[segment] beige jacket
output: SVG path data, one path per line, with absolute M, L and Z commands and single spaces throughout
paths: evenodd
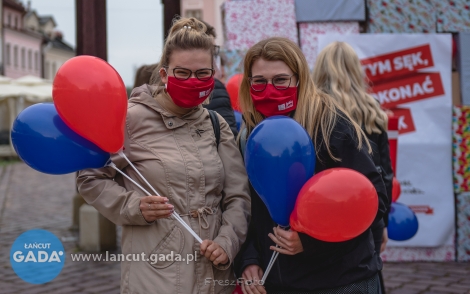
M 212 124 L 207 111 L 200 106 L 181 118 L 169 110 L 176 108 L 165 92 L 153 97 L 156 88 L 150 87 L 129 100 L 124 151 L 128 158 L 161 195 L 167 197 L 181 216 L 202 239 L 215 240 L 227 253 L 230 261 L 228 265 L 214 267 L 209 260 L 199 254 L 200 245 L 188 231 L 172 218 L 157 220 L 153 223 L 147 223 L 139 210 L 140 198 L 146 196 L 140 189 L 111 168 L 89 169 L 80 172 L 77 181 L 79 191 L 86 201 L 114 223 L 122 226 L 122 252 L 127 259 L 121 265 L 121 293 L 182 293 L 232 293 L 235 281 L 232 264 L 246 237 L 251 208 L 247 176 L 240 153 L 236 146 L 231 130 L 223 118 L 219 116 L 221 131 L 220 143 L 217 150 Z M 145 188 L 144 183 L 129 165 L 117 154 L 110 158 L 125 173 Z M 155 260 L 158 256 L 157 262 L 142 261 L 143 257 Z

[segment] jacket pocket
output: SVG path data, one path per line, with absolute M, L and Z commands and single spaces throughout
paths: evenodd
M 157 245 L 150 254 L 149 263 L 153 268 L 162 269 L 168 267 L 176 261 L 181 261 L 181 254 L 183 250 L 184 246 L 184 236 L 180 228 L 176 226 L 174 226 L 161 241 Z

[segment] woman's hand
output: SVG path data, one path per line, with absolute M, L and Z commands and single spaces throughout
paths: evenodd
M 220 264 L 226 264 L 229 260 L 228 256 L 224 249 L 218 244 L 215 242 L 211 240 L 204 240 L 201 245 L 200 248 L 200 254 L 203 255 L 212 262 L 216 266 Z
M 385 227 L 383 233 L 382 242 L 380 250 L 380 254 L 381 253 L 385 250 L 387 242 L 388 242 L 388 234 L 387 227 Z
M 257 265 L 250 265 L 245 268 L 245 269 L 242 274 L 243 281 L 241 287 L 244 294 L 265 294 L 267 293 L 263 285 L 261 285 L 261 279 L 263 275 L 263 270 Z
M 174 209 L 173 205 L 167 204 L 168 200 L 166 197 L 156 196 L 147 196 L 141 198 L 140 203 L 140 209 L 143 216 L 146 221 L 150 223 L 158 219 L 163 218 L 167 218 L 173 213 Z
M 278 245 L 283 248 L 278 248 L 270 245 L 270 249 L 278 252 L 282 254 L 293 255 L 303 252 L 303 247 L 299 236 L 297 232 L 289 230 L 290 231 L 286 231 L 279 227 L 273 228 L 274 236 L 271 232 L 268 236 Z

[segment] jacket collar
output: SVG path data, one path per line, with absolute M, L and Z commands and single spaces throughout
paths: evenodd
M 200 117 L 205 109 L 200 105 L 194 108 L 186 114 L 178 114 L 178 107 L 173 102 L 171 98 L 162 87 L 160 87 L 149 85 L 145 85 L 141 87 L 138 95 L 132 96 L 129 102 L 142 104 L 158 112 L 162 117 L 166 127 L 169 129 L 174 129 Z

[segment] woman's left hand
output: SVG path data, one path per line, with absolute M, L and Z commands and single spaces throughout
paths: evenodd
M 303 247 L 299 236 L 297 232 L 289 230 L 290 231 L 286 231 L 279 227 L 274 227 L 274 236 L 271 232 L 268 236 L 278 245 L 283 248 L 278 248 L 270 245 L 270 249 L 278 252 L 282 254 L 293 255 L 303 252 Z
M 200 251 L 201 255 L 203 255 L 212 262 L 216 266 L 220 264 L 226 264 L 229 260 L 228 256 L 224 249 L 218 244 L 215 242 L 211 240 L 204 240 L 201 245 L 200 247 Z

